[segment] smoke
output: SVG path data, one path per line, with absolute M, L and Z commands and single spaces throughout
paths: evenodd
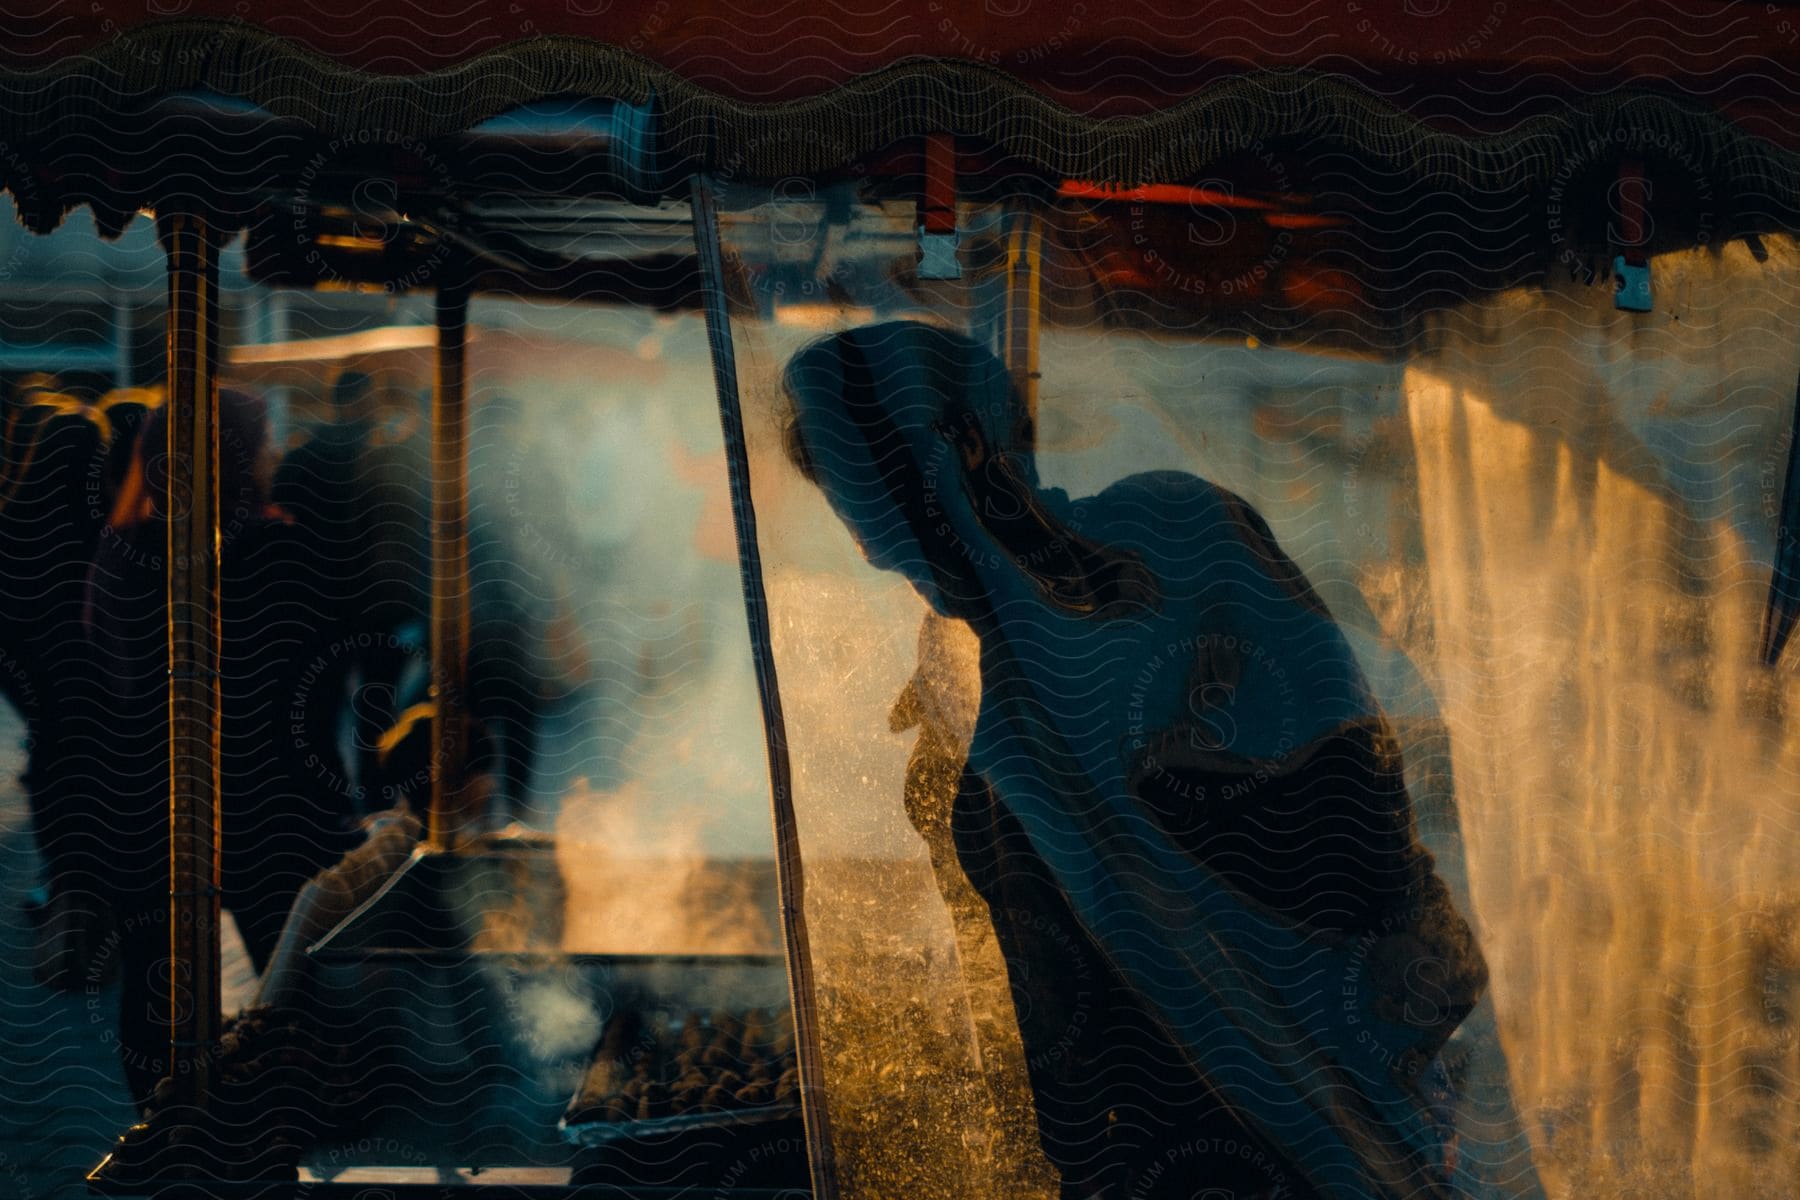
M 744 619 L 724 457 L 703 320 L 560 310 L 488 298 L 477 305 L 482 334 L 471 346 L 471 383 L 477 394 L 470 479 L 476 507 L 500 532 L 522 578 L 567 634 L 544 652 L 553 661 L 581 660 L 575 695 L 546 715 L 539 733 L 532 803 L 545 827 L 561 798 L 637 779 L 659 818 L 690 805 L 708 810 L 699 826 L 707 854 L 766 857 L 770 850 L 763 736 Z M 678 811 L 675 820 L 692 825 L 694 815 Z M 518 404 L 488 406 L 511 396 Z
M 566 974 L 561 972 L 550 975 L 528 978 L 521 982 L 511 998 L 516 1026 L 533 1058 L 549 1061 L 585 1054 L 598 1042 L 602 1029 L 602 1017 L 592 995 Z
M 703 849 L 705 813 L 699 806 L 673 807 L 640 779 L 606 791 L 581 781 L 565 797 L 557 820 L 553 883 L 547 871 L 511 873 L 513 884 L 531 893 L 513 896 L 513 907 L 561 904 L 561 950 L 567 954 L 672 956 L 775 953 L 775 880 L 768 861 L 709 858 Z M 780 965 L 657 962 L 598 965 L 573 960 L 524 974 L 498 960 L 490 972 L 492 985 L 504 996 L 514 1038 L 533 1062 L 563 1071 L 581 1067 L 614 1010 L 645 1005 L 679 1010 L 778 1006 L 786 1002 L 785 972 Z
M 636 778 L 613 790 L 596 790 L 582 780 L 564 797 L 557 823 L 556 859 L 566 893 L 562 948 L 567 952 L 621 954 L 705 954 L 768 953 L 779 949 L 770 912 L 774 905 L 772 873 L 752 860 L 717 860 L 702 851 L 707 818 L 704 807 L 657 792 Z

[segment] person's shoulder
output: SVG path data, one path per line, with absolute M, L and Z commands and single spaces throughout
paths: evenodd
M 268 509 L 250 518 L 235 530 L 228 530 L 221 554 L 228 571 L 235 567 L 237 573 L 279 571 L 310 574 L 320 557 L 319 538 L 316 532 L 280 509 Z
M 1086 508 L 1101 505 L 1153 501 L 1202 501 L 1223 493 L 1223 489 L 1209 480 L 1186 471 L 1164 468 L 1135 472 L 1115 479 L 1086 497 L 1068 501 L 1072 506 Z M 1052 488 L 1042 490 L 1050 494 L 1063 495 L 1062 489 Z
M 1188 498 L 1213 501 L 1232 495 L 1226 489 L 1204 477 L 1172 468 L 1165 468 L 1138 472 L 1121 478 L 1102 491 L 1099 495 L 1115 494 L 1121 496 L 1152 496 L 1171 499 Z
M 1136 531 L 1179 531 L 1191 538 L 1198 526 L 1216 526 L 1230 523 L 1235 509 L 1243 503 L 1234 494 L 1207 479 L 1180 470 L 1158 469 L 1122 477 L 1087 499 L 1070 502 L 1070 510 L 1077 522 L 1104 536 L 1105 529 Z

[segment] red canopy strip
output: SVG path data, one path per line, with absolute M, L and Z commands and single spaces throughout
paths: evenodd
M 1059 195 L 1067 198 L 1134 203 L 1189 204 L 1271 211 L 1277 206 L 1267 201 L 1214 188 L 1163 184 L 1151 184 L 1133 187 L 1106 184 L 1083 180 L 1068 180 L 1059 185 Z
M 950 234 L 955 232 L 956 176 L 955 148 L 953 138 L 940 134 L 929 134 L 924 140 L 924 189 L 920 207 L 920 225 L 927 234 Z

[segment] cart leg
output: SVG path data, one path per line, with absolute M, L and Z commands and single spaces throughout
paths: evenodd
M 472 831 L 465 789 L 467 673 L 469 640 L 466 349 L 469 291 L 458 283 L 447 280 L 436 298 L 437 343 L 431 438 L 432 495 L 431 692 L 435 706 L 433 726 L 435 744 L 430 759 L 431 798 L 427 835 L 433 848 L 447 849 Z
M 198 213 L 174 212 L 159 217 L 159 233 L 168 255 L 169 295 L 167 323 L 168 441 L 167 547 L 169 754 L 170 765 L 169 1024 L 177 1104 L 202 1106 L 209 1094 L 211 1054 L 221 1030 L 219 661 L 220 657 L 219 558 L 217 337 L 218 231 Z

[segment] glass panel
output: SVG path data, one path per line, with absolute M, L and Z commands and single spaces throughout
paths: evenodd
M 338 912 L 318 932 L 304 1002 L 352 1019 L 344 1035 L 361 1052 L 370 1095 L 302 1159 L 319 1179 L 369 1169 L 391 1183 L 409 1169 L 536 1168 L 523 1182 L 667 1183 L 662 1174 L 695 1170 L 694 1148 L 659 1132 L 665 1162 L 633 1165 L 643 1148 L 605 1149 L 622 1125 L 586 1136 L 617 1087 L 585 1096 L 596 1059 L 656 1057 L 694 1012 L 711 1023 L 786 1006 L 770 851 L 767 780 L 704 324 L 693 306 L 663 312 L 496 289 L 478 292 L 468 305 L 467 408 L 469 519 L 468 791 L 477 842 L 415 863 L 358 913 Z M 430 597 L 433 298 L 368 288 L 277 292 L 245 281 L 225 382 L 264 396 L 285 427 L 271 497 L 317 550 L 332 605 L 282 714 L 296 746 L 293 774 L 344 823 L 376 818 L 402 801 L 421 814 L 429 801 L 436 715 L 431 696 Z M 614 207 L 529 232 L 623 255 L 637 230 L 686 218 Z
M 765 764 L 705 327 L 679 260 L 570 298 L 488 286 L 470 302 L 468 357 L 471 787 L 483 836 L 457 852 L 414 855 L 396 806 L 425 811 L 434 746 L 428 632 L 434 299 L 409 264 L 401 284 L 347 271 L 393 225 L 305 237 L 284 205 L 261 246 L 240 236 L 220 256 L 222 763 L 225 1040 L 215 1064 L 215 1117 L 242 1135 L 194 1165 L 214 1175 L 348 1183 L 697 1185 L 707 1191 L 805 1181 L 804 1151 L 791 1087 Z M 14 826 L 36 825 L 42 864 L 8 863 L 7 897 L 43 893 L 6 926 L 20 966 L 61 992 L 11 980 L 21 1022 L 51 1031 L 46 1052 L 6 1057 L 5 1095 L 52 1111 L 44 1178 L 29 1174 L 26 1195 L 79 1181 L 148 1105 L 157 1138 L 169 1130 L 162 983 L 168 969 L 166 649 L 162 420 L 165 260 L 148 220 L 104 246 L 79 212 L 51 239 L 0 225 L 0 391 L 5 399 L 0 511 L 8 631 L 0 644 L 1 734 L 30 793 L 12 796 Z M 635 256 L 687 251 L 686 206 L 648 211 L 600 204 L 508 212 L 508 233 L 557 243 L 590 280 Z M 677 1052 L 703 1031 L 707 1086 L 676 1112 Z M 315 290 L 273 286 L 320 245 L 344 256 Z M 138 1131 L 114 1163 L 128 1173 L 155 1140 Z M 643 1111 L 638 1062 L 665 1073 Z M 601 1118 L 623 1083 L 632 1111 Z
M 957 280 L 921 279 L 915 206 L 870 183 L 724 193 L 736 347 L 804 853 L 835 1145 L 846 1194 L 1049 1195 L 1060 1172 L 1151 1196 L 1180 1177 L 1287 1195 L 1370 1177 L 1450 1180 L 1485 1196 L 1629 1194 L 1634 1182 L 1689 1174 L 1749 1193 L 1793 1170 L 1778 1079 L 1800 1066 L 1786 1034 L 1795 924 L 1780 865 L 1793 860 L 1788 677 L 1754 665 L 1799 354 L 1779 314 L 1796 262 L 1789 243 L 1657 256 L 1655 316 L 1617 312 L 1608 291 L 1562 281 L 1465 299 L 1423 323 L 1335 269 L 1328 222 L 1247 176 L 1237 185 L 1113 194 L 1075 188 L 1029 209 L 1042 234 L 1035 382 L 1006 285 L 1030 253 L 1017 208 L 964 204 Z M 1345 1065 L 1354 1073 L 1332 1111 L 1318 1089 Z
M 1453 314 L 1406 378 L 1431 629 L 1482 930 L 1518 1097 L 1531 1114 L 1545 1176 L 1570 1194 L 1615 1191 L 1691 1173 L 1698 1189 L 1756 1194 L 1793 1170 L 1795 1147 L 1772 1133 L 1786 1103 L 1772 1080 L 1792 1076 L 1797 914 L 1787 880 L 1794 857 L 1795 742 L 1792 668 L 1772 672 L 1757 664 L 1758 634 L 1789 443 L 1797 351 L 1781 297 L 1796 271 L 1795 246 L 1783 238 L 1760 263 L 1743 244 L 1658 256 L 1652 270 L 1667 309 L 1638 324 L 1583 287 L 1495 297 Z
M 581 953 L 746 953 L 778 950 L 771 895 L 728 898 L 704 885 L 712 863 L 768 862 L 771 848 L 764 747 L 742 605 L 722 445 L 702 317 L 495 297 L 472 303 L 470 468 L 475 636 L 471 688 L 487 673 L 519 676 L 490 685 L 505 773 L 527 755 L 531 769 L 505 781 L 506 798 L 527 826 L 553 832 L 568 898 L 561 947 Z M 534 640 L 524 657 L 514 644 L 521 628 Z
M 816 192 L 808 185 L 767 204 L 747 189 L 728 190 L 722 235 L 744 315 L 733 321 L 752 465 L 751 473 L 805 865 L 805 915 L 817 980 L 826 1094 L 841 1185 L 846 1195 L 1051 1195 L 1056 1180 L 1037 1147 L 1024 1059 L 1003 961 L 979 899 L 957 867 L 946 808 L 980 692 L 972 637 L 960 623 L 927 620 L 916 595 L 897 578 L 869 567 L 821 494 L 784 463 L 777 400 L 781 367 L 795 351 L 829 331 L 901 312 L 931 315 L 934 297 L 909 295 L 893 271 L 915 255 L 912 204 L 861 205 L 847 188 Z M 940 306 L 953 314 L 962 297 L 960 286 L 944 293 Z

